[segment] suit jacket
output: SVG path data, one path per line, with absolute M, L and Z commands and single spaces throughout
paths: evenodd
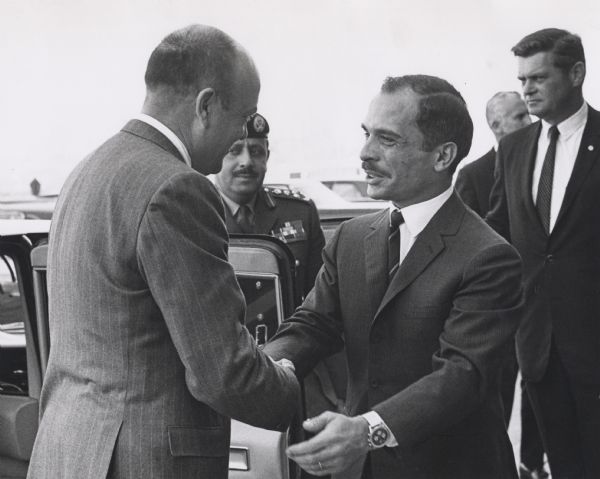
M 294 375 L 276 366 L 255 348 L 253 339 L 242 325 L 245 305 L 232 268 L 227 260 L 228 237 L 223 219 L 223 204 L 211 181 L 185 165 L 174 146 L 161 133 L 143 122 L 133 120 L 80 164 L 66 181 L 54 214 L 49 240 L 48 275 L 51 350 L 40 402 L 41 420 L 28 478 L 227 478 L 230 428 L 229 416 L 260 427 L 283 428 L 294 412 L 299 389 Z
M 492 209 L 487 218 L 489 224 L 512 243 L 520 253 L 523 260 L 526 303 L 522 324 L 517 334 L 517 354 L 524 379 L 535 381 L 542 379 L 548 362 L 551 340 L 554 340 L 562 361 L 571 375 L 586 383 L 600 384 L 600 226 L 598 214 L 600 202 L 600 114 L 590 107 L 580 147 L 555 226 L 549 236 L 545 233 L 536 210 L 531 193 L 533 171 L 541 123 L 537 122 L 500 140 L 495 182 L 491 196 Z
M 299 289 L 304 297 L 313 286 L 316 275 L 322 263 L 321 254 L 325 242 L 316 207 L 313 202 L 298 195 L 294 196 L 289 190 L 283 190 L 266 187 L 258 191 L 254 208 L 255 216 L 255 233 L 275 236 L 285 242 L 293 254 L 296 261 L 296 279 Z M 231 214 L 229 208 L 225 207 L 227 229 L 231 233 L 241 233 L 239 226 Z M 296 234 L 286 234 L 290 226 L 296 230 Z
M 320 358 L 340 348 L 345 343 L 348 359 L 349 382 L 347 404 L 349 415 L 361 414 L 371 409 L 379 413 L 398 441 L 399 447 L 378 449 L 370 454 L 374 478 L 515 478 L 516 472 L 511 445 L 506 433 L 496 375 L 516 330 L 521 299 L 520 260 L 515 250 L 489 228 L 453 194 L 419 235 L 396 274 L 387 287 L 387 241 L 389 230 L 388 210 L 358 217 L 342 224 L 324 250 L 324 263 L 313 289 L 300 308 L 282 326 L 272 342 L 264 348 L 272 357 L 292 359 L 300 376 Z
M 455 185 L 456 189 L 464 203 L 471 208 L 482 217 L 489 211 L 489 197 L 493 184 L 495 159 L 496 153 L 494 149 L 490 149 L 485 155 L 463 167 L 458 173 Z

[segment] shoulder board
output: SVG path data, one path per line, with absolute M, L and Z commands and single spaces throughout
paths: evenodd
M 264 188 L 264 192 L 276 198 L 280 198 L 293 199 L 303 201 L 310 201 L 307 197 L 301 193 L 287 188 L 281 188 L 265 186 Z

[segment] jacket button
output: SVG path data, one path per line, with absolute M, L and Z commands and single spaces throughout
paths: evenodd
M 379 387 L 379 383 L 376 379 L 370 381 L 370 385 L 372 389 L 377 389 Z
M 554 256 L 551 254 L 550 254 L 546 256 L 546 260 L 548 263 L 552 263 L 554 260 Z

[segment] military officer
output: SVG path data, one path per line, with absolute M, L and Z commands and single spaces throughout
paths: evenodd
M 225 204 L 226 222 L 229 233 L 249 233 L 270 235 L 279 238 L 289 247 L 296 260 L 297 284 L 304 297 L 313 286 L 316 275 L 322 263 L 321 252 L 325 242 L 320 226 L 318 212 L 313 202 L 307 199 L 299 193 L 286 189 L 263 187 L 263 183 L 270 153 L 268 140 L 269 124 L 262 115 L 256 114 L 247 123 L 247 138 L 236 141 L 231 147 L 224 159 L 221 171 L 214 178 Z
M 256 114 L 247 123 L 247 138 L 234 142 L 224 159 L 222 169 L 214 178 L 225 204 L 226 223 L 229 233 L 264 234 L 274 236 L 286 243 L 296 259 L 297 285 L 304 297 L 312 289 L 316 276 L 322 264 L 321 251 L 325 244 L 317 210 L 313 202 L 300 194 L 287 189 L 263 187 L 263 182 L 267 169 L 267 162 L 270 154 L 268 141 L 269 125 L 263 116 Z M 345 393 L 346 377 L 345 354 L 341 352 L 319 363 L 304 381 L 307 417 L 318 415 L 325 410 L 341 411 Z M 313 477 L 305 473 L 302 477 Z

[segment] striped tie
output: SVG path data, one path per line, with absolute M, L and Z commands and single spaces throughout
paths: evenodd
M 550 215 L 551 209 L 552 191 L 557 141 L 559 134 L 558 128 L 554 125 L 549 130 L 550 142 L 544 160 L 541 172 L 538 188 L 536 202 L 536 207 L 543 226 L 548 235 L 550 231 Z
M 400 210 L 394 209 L 391 214 L 390 231 L 388 239 L 388 279 L 392 278 L 396 272 L 399 266 L 400 248 L 400 232 L 399 228 L 402 223 L 404 223 L 404 219 Z

